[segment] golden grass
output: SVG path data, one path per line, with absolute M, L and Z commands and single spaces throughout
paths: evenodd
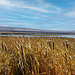
M 75 39 L 69 38 L 58 38 L 38 37 L 31 38 L 17 37 L 0 37 L 0 75 L 75 75 Z M 67 49 L 66 43 L 66 39 L 68 42 L 68 47 Z M 54 49 L 53 46 L 53 41 L 54 43 Z

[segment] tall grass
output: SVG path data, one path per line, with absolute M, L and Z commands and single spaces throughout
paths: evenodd
M 31 38 L 27 37 L 29 38 L 19 37 L 0 37 L 0 75 L 75 75 L 75 39 L 67 38 L 51 38 L 37 37 Z

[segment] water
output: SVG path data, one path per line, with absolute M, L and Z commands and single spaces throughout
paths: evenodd
M 61 37 L 73 38 L 75 38 L 75 35 L 61 35 Z
M 34 36 L 36 35 L 24 35 L 25 38 L 26 37 L 62 37 L 71 38 L 75 38 L 75 35 L 56 35 L 58 34 L 52 35 L 43 35 L 45 36 L 38 34 L 40 35 Z M 13 36 L 11 37 L 23 36 L 23 35 L 1 35 L 0 33 L 0 36 Z

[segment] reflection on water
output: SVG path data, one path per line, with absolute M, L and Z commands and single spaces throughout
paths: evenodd
M 55 35 L 57 34 L 53 35 L 43 35 L 45 36 L 41 35 L 1 35 L 0 33 L 0 36 L 10 36 L 15 37 L 19 36 L 30 37 L 64 37 L 71 38 L 75 38 L 75 35 Z

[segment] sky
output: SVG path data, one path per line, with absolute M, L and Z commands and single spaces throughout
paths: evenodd
M 28 28 L 38 29 L 47 30 L 54 30 L 69 31 L 75 31 L 75 0 L 0 0 L 0 26 L 7 27 L 13 27 Z

